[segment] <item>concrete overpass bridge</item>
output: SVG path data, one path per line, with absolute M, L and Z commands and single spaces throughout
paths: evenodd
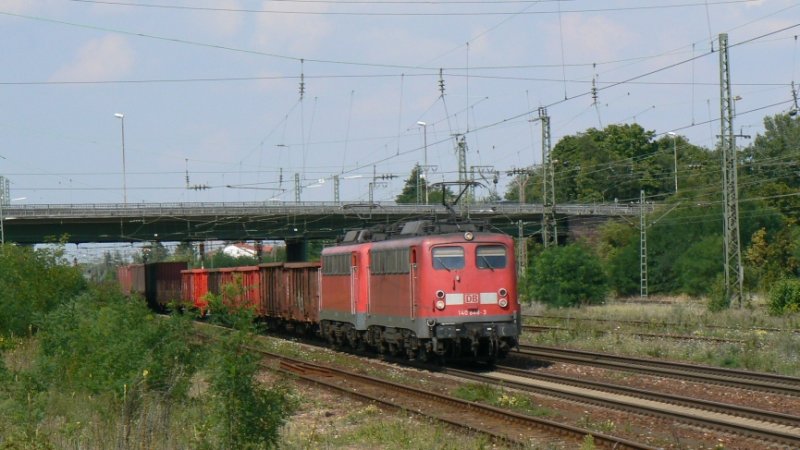
M 449 213 L 442 205 L 400 205 L 392 203 L 346 204 L 327 202 L 308 203 L 240 202 L 219 203 L 73 204 L 0 205 L 0 217 L 5 241 L 26 244 L 50 242 L 63 238 L 69 243 L 232 240 L 277 240 L 298 241 L 335 238 L 348 229 L 428 217 L 447 217 Z M 524 236 L 533 236 L 539 233 L 544 206 L 535 204 L 515 204 L 502 202 L 494 204 L 473 204 L 454 208 L 461 216 L 488 221 L 496 229 L 517 236 L 521 225 Z M 572 205 L 558 205 L 555 210 L 559 225 L 559 235 L 565 235 L 613 217 L 638 216 L 640 212 L 639 204 L 578 204 Z

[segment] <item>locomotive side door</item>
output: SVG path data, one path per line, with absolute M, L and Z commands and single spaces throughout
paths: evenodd
M 359 274 L 358 270 L 359 256 L 357 252 L 352 252 L 351 255 L 350 280 L 350 300 L 351 314 L 356 314 L 356 305 L 358 304 L 359 296 Z
M 418 282 L 417 275 L 417 250 L 415 247 L 411 247 L 409 254 L 409 274 L 410 278 L 409 282 L 410 290 L 410 316 L 413 320 L 416 316 L 417 306 L 417 286 Z

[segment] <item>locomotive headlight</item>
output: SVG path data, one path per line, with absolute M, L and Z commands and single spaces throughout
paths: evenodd
M 503 308 L 506 308 L 508 305 L 508 300 L 505 298 L 501 298 L 498 302 L 499 306 Z
M 507 297 L 508 293 L 507 289 L 503 288 L 500 288 L 498 292 L 499 297 Z
M 474 234 L 471 232 L 468 231 L 464 233 L 464 239 L 467 241 L 472 241 L 474 238 Z
M 444 299 L 445 297 L 445 292 L 442 290 L 437 290 L 435 294 L 438 299 Z
M 438 310 L 443 310 L 445 307 L 445 301 L 442 299 L 440 299 L 435 302 L 435 305 Z

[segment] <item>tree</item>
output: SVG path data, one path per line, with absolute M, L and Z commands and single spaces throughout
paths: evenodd
M 51 311 L 85 290 L 88 286 L 79 269 L 68 263 L 63 256 L 63 248 L 59 247 L 53 249 L 47 248 L 36 249 L 11 245 L 2 245 L 0 256 L 0 318 L 0 335 L 25 335 L 34 329 L 33 325 L 35 319 Z
M 680 136 L 665 136 L 655 141 L 655 132 L 645 130 L 637 124 L 611 125 L 602 130 L 590 129 L 583 133 L 564 137 L 555 146 L 552 153 L 557 203 L 629 202 L 638 200 L 640 191 L 644 189 L 649 197 L 674 195 L 675 161 L 677 156 L 679 181 L 682 188 L 679 192 L 693 192 L 699 186 L 705 186 L 720 177 L 719 164 L 712 153 L 700 147 L 694 146 Z M 504 198 L 517 201 L 520 182 L 525 182 L 525 196 L 527 202 L 542 202 L 542 168 L 535 168 L 528 174 L 518 175 L 508 187 Z
M 800 179 L 797 175 L 800 170 L 800 118 L 786 113 L 764 118 L 765 134 L 756 136 L 752 145 L 748 146 L 743 152 L 740 186 L 744 188 L 743 196 L 763 198 L 770 205 L 778 209 L 788 216 L 794 215 L 800 206 L 800 199 L 795 194 L 800 187 Z
M 405 180 L 405 184 L 401 193 L 396 198 L 396 203 L 401 204 L 425 204 L 425 193 L 427 188 L 428 204 L 442 204 L 442 190 L 431 188 L 428 184 L 421 172 L 421 167 L 416 163 L 409 177 Z M 445 196 L 451 196 L 453 195 L 449 188 L 445 190 Z
M 408 179 L 406 179 L 404 187 L 401 193 L 396 198 L 396 203 L 401 204 L 423 204 L 425 201 L 424 193 L 427 186 L 427 180 L 425 180 L 421 173 L 421 168 L 419 164 L 415 164 Z
M 561 247 L 551 247 L 543 251 L 534 262 L 530 270 L 528 290 L 535 300 L 559 307 L 575 306 L 583 304 L 603 303 L 607 290 L 607 281 L 599 260 L 596 256 L 582 246 L 574 244 Z

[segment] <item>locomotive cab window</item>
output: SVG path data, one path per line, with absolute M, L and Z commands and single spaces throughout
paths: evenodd
M 477 247 L 476 254 L 477 267 L 480 269 L 498 269 L 506 267 L 507 259 L 506 251 L 505 247 L 498 245 L 493 245 L 489 246 L 481 246 Z
M 464 250 L 462 247 L 452 246 L 446 247 L 437 247 L 433 248 L 432 253 L 433 265 L 434 269 L 442 269 L 447 270 L 460 269 L 464 268 L 465 264 Z

